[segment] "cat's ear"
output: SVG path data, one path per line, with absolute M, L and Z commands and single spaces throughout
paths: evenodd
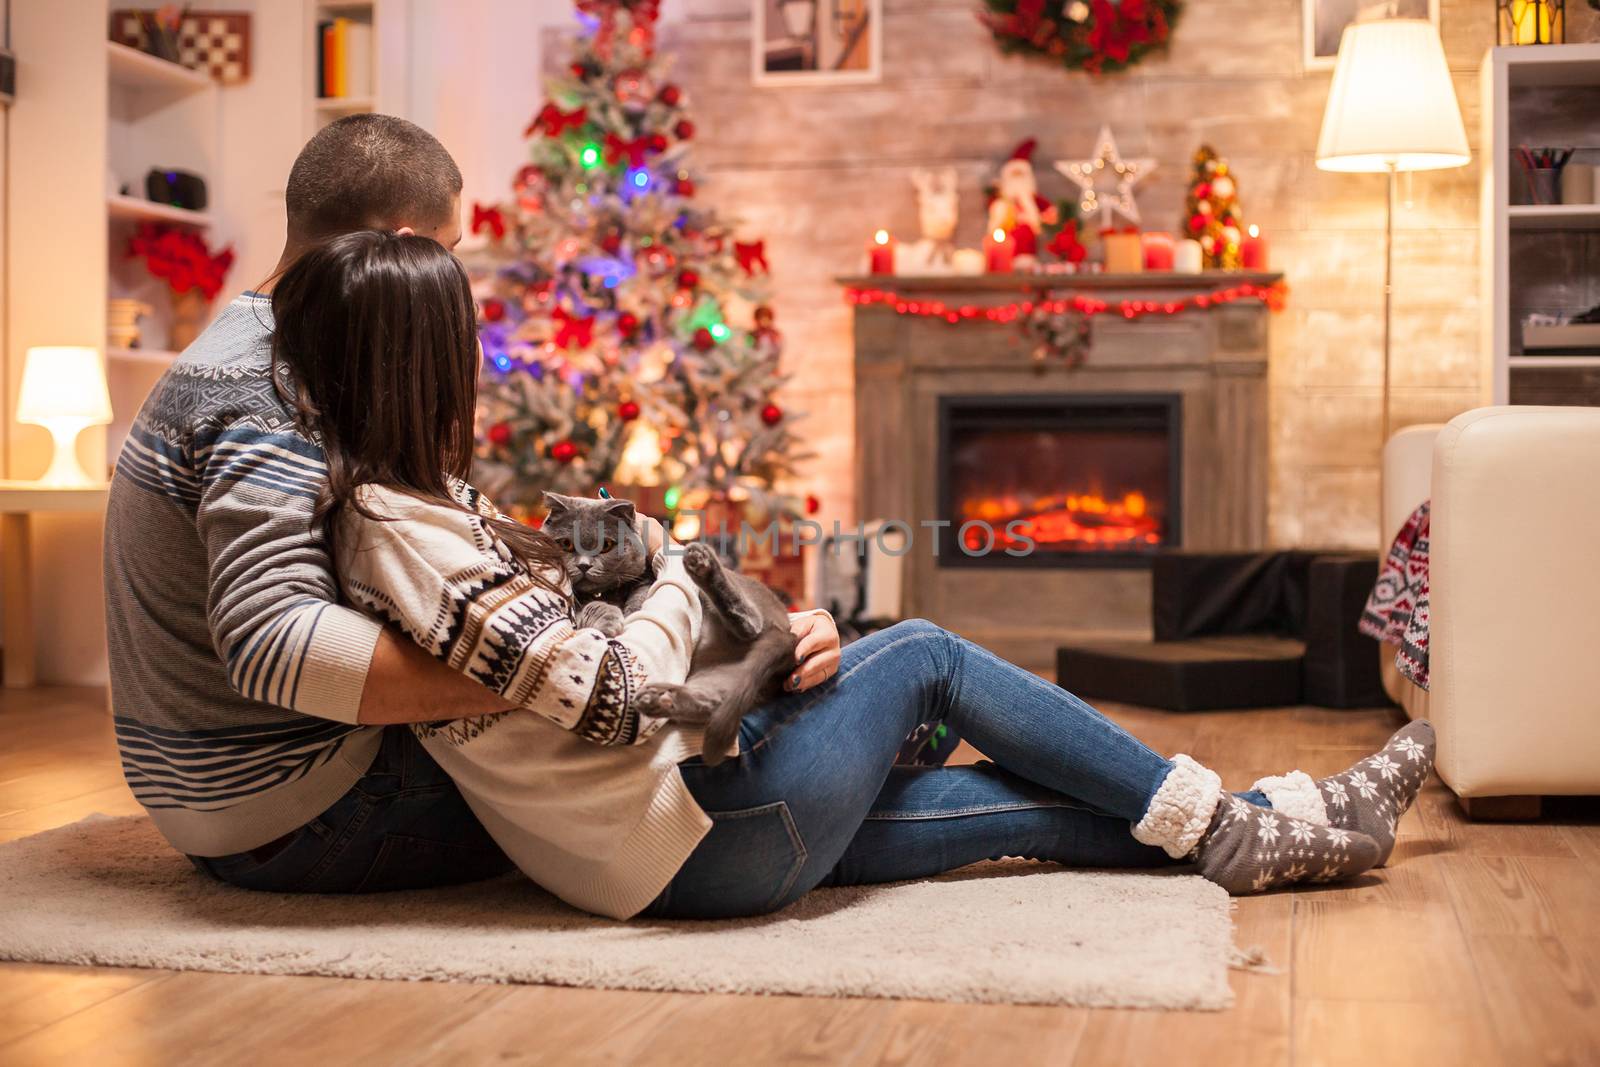
M 548 518 L 554 518 L 565 512 L 571 510 L 577 501 L 571 497 L 545 490 L 542 494 L 543 502 L 548 510 Z
M 633 501 L 626 499 L 609 499 L 607 503 L 607 512 L 631 526 L 636 520 L 636 509 Z

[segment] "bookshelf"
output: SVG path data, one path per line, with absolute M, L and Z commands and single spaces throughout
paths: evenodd
M 305 0 L 305 56 L 306 132 L 308 137 L 331 122 L 350 114 L 378 112 L 402 115 L 406 114 L 406 69 L 404 63 L 409 41 L 409 0 Z M 345 60 L 333 66 L 344 75 L 326 81 L 324 28 L 331 25 L 341 29 Z M 343 89 L 329 94 L 328 89 Z
M 209 76 L 117 43 L 105 40 L 107 68 L 106 185 L 108 299 L 130 298 L 142 301 L 153 310 L 142 318 L 139 349 L 105 348 L 106 368 L 115 419 L 106 434 L 107 460 L 114 460 L 138 409 L 175 354 L 168 350 L 172 299 L 164 281 L 151 277 L 141 264 L 126 257 L 127 241 L 139 223 L 158 222 L 209 231 L 217 221 L 211 210 L 219 201 L 221 106 L 220 89 Z M 208 211 L 192 211 L 146 200 L 145 176 L 152 169 L 179 169 L 196 173 L 207 181 Z
M 1523 319 L 1532 312 L 1581 311 L 1600 303 L 1600 204 L 1532 204 L 1515 155 L 1517 145 L 1578 148 L 1574 161 L 1600 165 L 1600 43 L 1492 48 L 1486 55 L 1481 70 L 1483 163 L 1480 194 L 1482 363 L 1491 403 L 1600 404 L 1600 351 L 1561 354 L 1522 346 Z M 1575 122 L 1560 116 L 1588 116 Z

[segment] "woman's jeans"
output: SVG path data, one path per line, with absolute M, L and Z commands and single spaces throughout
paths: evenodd
M 452 885 L 487 878 L 513 869 L 510 861 L 483 828 L 452 781 L 405 725 L 385 727 L 378 755 L 364 776 L 340 799 L 305 826 L 250 852 L 214 858 L 190 857 L 195 866 L 218 879 L 248 889 L 301 893 L 353 893 Z
M 710 918 L 758 914 L 781 908 L 816 886 L 861 884 L 926 877 L 985 859 L 1023 857 L 1085 867 L 1154 867 L 1173 863 L 1162 850 L 1138 843 L 1130 834 L 1173 764 L 1071 694 L 928 622 L 917 620 L 894 625 L 845 647 L 837 677 L 806 693 L 785 696 L 748 714 L 740 727 L 741 756 L 709 768 L 697 756 L 679 765 L 685 784 L 715 825 L 645 916 Z M 892 767 L 899 745 L 916 725 L 944 721 L 994 763 L 945 768 Z M 1243 794 L 1254 803 L 1267 803 L 1260 794 Z

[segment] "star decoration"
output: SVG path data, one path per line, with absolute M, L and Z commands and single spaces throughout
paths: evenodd
M 1103 126 L 1099 133 L 1093 155 L 1089 159 L 1055 161 L 1055 168 L 1080 188 L 1080 207 L 1082 216 L 1086 219 L 1098 212 L 1101 216 L 1101 228 L 1111 226 L 1113 212 L 1120 213 L 1132 223 L 1139 224 L 1140 216 L 1133 194 L 1133 187 L 1154 169 L 1154 158 L 1148 157 L 1126 160 L 1121 157 L 1108 126 Z

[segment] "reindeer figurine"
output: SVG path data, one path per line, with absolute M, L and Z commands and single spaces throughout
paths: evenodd
M 900 250 L 900 272 L 912 274 L 946 274 L 952 272 L 953 239 L 958 219 L 959 202 L 956 169 L 947 167 L 936 171 L 920 169 L 913 171 L 911 179 L 917 194 L 919 221 L 922 238 L 912 246 Z

